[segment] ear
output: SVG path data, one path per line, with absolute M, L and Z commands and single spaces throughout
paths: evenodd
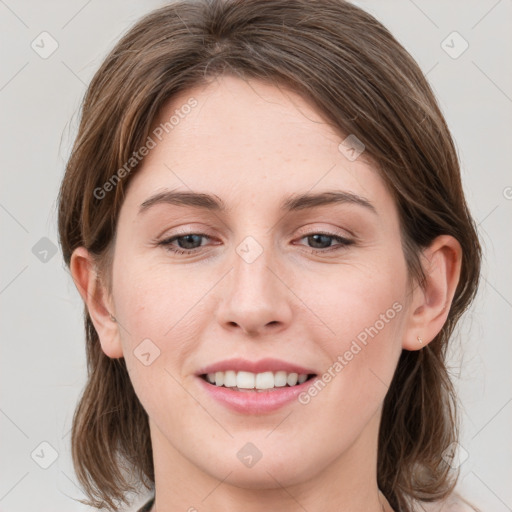
M 424 288 L 416 284 L 413 291 L 409 309 L 409 315 L 402 345 L 405 350 L 419 350 L 432 341 L 441 330 L 446 321 L 460 276 L 462 257 L 462 250 L 458 241 L 450 235 L 440 235 L 423 251 L 422 260 L 426 280 Z
M 70 271 L 75 284 L 87 308 L 92 321 L 98 334 L 103 352 L 108 356 L 112 358 L 118 358 L 123 357 L 122 347 L 120 339 L 118 325 L 115 319 L 115 313 L 113 309 L 113 302 L 109 296 L 106 289 L 101 282 L 97 272 L 95 263 L 90 253 L 83 247 L 76 248 L 71 256 L 70 267 Z

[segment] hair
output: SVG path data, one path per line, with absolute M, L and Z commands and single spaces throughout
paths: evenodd
M 372 159 L 393 196 L 399 215 L 403 249 L 408 271 L 418 287 L 426 284 L 420 253 L 441 233 L 455 236 L 462 248 L 461 274 L 445 324 L 433 341 L 419 351 L 403 350 L 383 405 L 378 444 L 377 481 L 394 510 L 406 510 L 414 500 L 433 501 L 445 498 L 453 491 L 458 475 L 442 457 L 443 451 L 458 439 L 457 397 L 446 365 L 447 344 L 459 319 L 475 297 L 479 281 L 481 250 L 475 226 L 464 197 L 457 154 L 450 132 L 429 84 L 416 62 L 381 23 L 363 10 L 344 0 L 181 0 L 155 10 L 141 19 L 119 40 L 92 79 L 82 103 L 79 128 L 60 189 L 58 225 L 64 260 L 69 267 L 72 251 L 82 245 L 94 256 L 101 281 L 111 290 L 110 270 L 118 216 L 127 188 L 140 163 L 132 167 L 102 199 L 96 192 L 133 158 L 134 152 L 143 146 L 163 105 L 181 91 L 208 84 L 208 80 L 226 74 L 285 87 L 307 99 L 342 134 L 356 136 L 365 145 L 365 155 Z M 129 475 L 149 490 L 154 488 L 154 471 L 148 417 L 133 388 L 123 358 L 112 359 L 104 354 L 86 306 L 84 310 L 88 379 L 73 418 L 72 455 L 76 473 L 89 501 L 83 503 L 114 511 L 127 500 L 126 493 L 137 490 Z

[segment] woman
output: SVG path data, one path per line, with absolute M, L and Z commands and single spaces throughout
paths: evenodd
M 451 136 L 431 90 L 416 63 L 384 27 L 370 15 L 343 0 L 179 1 L 148 14 L 121 39 L 93 78 L 84 100 L 80 127 L 60 191 L 59 228 L 64 257 L 84 301 L 89 379 L 73 421 L 72 446 L 76 472 L 92 506 L 115 510 L 143 485 L 155 494 L 142 510 L 357 511 L 465 510 L 453 493 L 457 475 L 449 461 L 457 441 L 456 397 L 445 366 L 446 347 L 455 325 L 477 292 L 481 248 L 463 195 L 458 161 Z

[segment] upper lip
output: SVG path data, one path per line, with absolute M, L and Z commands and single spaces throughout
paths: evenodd
M 257 374 L 269 371 L 275 372 L 280 371 L 286 371 L 287 373 L 308 374 L 317 374 L 314 370 L 309 369 L 296 364 L 273 358 L 267 358 L 254 361 L 238 358 L 234 358 L 226 360 L 220 361 L 204 367 L 197 372 L 197 375 L 201 375 L 223 371 L 224 372 L 230 370 L 237 371 L 245 371 Z

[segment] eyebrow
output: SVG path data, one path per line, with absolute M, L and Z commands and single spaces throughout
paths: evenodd
M 350 192 L 338 190 L 333 190 L 316 193 L 309 193 L 295 194 L 285 199 L 280 206 L 280 210 L 288 212 L 303 210 L 333 204 L 354 204 L 363 207 L 377 215 L 377 211 L 368 199 Z M 190 191 L 165 190 L 150 197 L 141 204 L 139 210 L 139 214 L 141 214 L 158 204 L 165 204 L 194 207 L 216 212 L 223 212 L 228 210 L 222 199 L 215 195 Z

